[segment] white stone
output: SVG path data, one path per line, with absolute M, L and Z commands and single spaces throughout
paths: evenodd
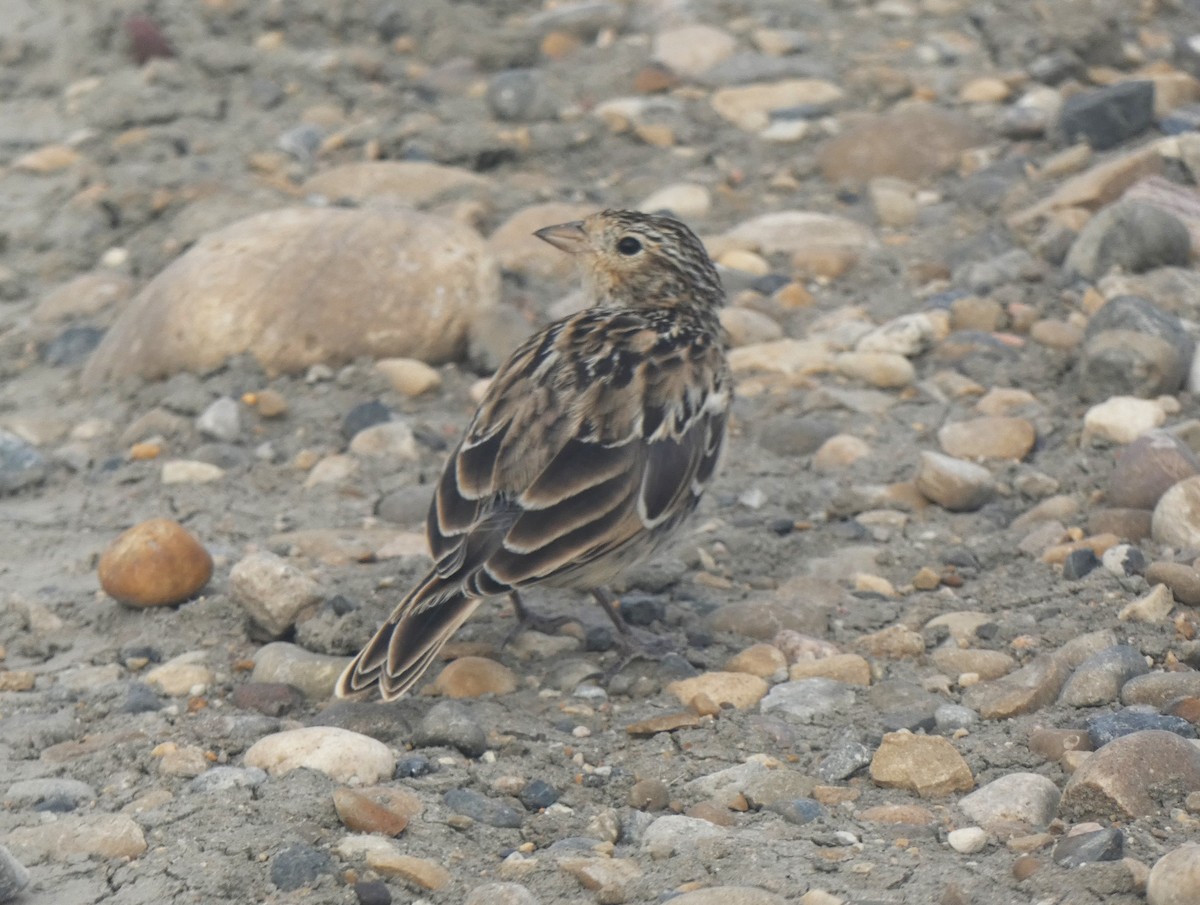
M 280 776 L 300 768 L 312 769 L 340 782 L 364 785 L 390 779 L 395 766 L 395 757 L 386 744 L 365 735 L 336 727 L 316 726 L 283 731 L 264 737 L 247 750 L 244 757 L 244 765 L 263 769 L 273 776 Z
M 638 205 L 638 209 L 651 212 L 666 209 L 682 220 L 693 221 L 703 219 L 709 214 L 712 206 L 712 197 L 710 191 L 704 186 L 694 183 L 681 182 L 665 186 L 649 195 Z
M 339 483 L 351 477 L 358 470 L 358 463 L 352 456 L 341 454 L 333 454 L 321 459 L 310 471 L 304 482 L 304 488 L 309 489 L 326 484 Z
M 1167 620 L 1174 607 L 1174 597 L 1169 588 L 1163 584 L 1156 584 L 1146 595 L 1124 606 L 1118 613 L 1118 620 L 1123 621 L 1152 622 L 1161 622 Z
M 728 830 L 702 819 L 678 815 L 668 815 L 658 818 L 646 828 L 642 838 L 642 849 L 656 859 L 669 858 L 677 852 L 690 850 L 697 840 L 709 838 L 722 838 L 728 835 Z
M 1177 482 L 1166 491 L 1155 506 L 1152 517 L 1151 530 L 1153 539 L 1159 543 L 1180 548 L 1200 548 L 1200 476 L 1194 476 Z
M 947 835 L 947 841 L 953 849 L 961 854 L 974 854 L 980 852 L 986 847 L 989 833 L 980 827 L 964 827 L 950 831 Z
M 434 368 L 421 360 L 412 358 L 390 358 L 377 361 L 375 366 L 377 370 L 385 376 L 395 391 L 409 397 L 416 397 L 440 387 L 442 382 L 441 374 Z
M 1084 440 L 1093 437 L 1100 437 L 1121 444 L 1128 444 L 1144 433 L 1163 424 L 1168 414 L 1160 401 L 1127 396 L 1115 396 L 1090 408 L 1084 416 Z
M 665 66 L 675 73 L 686 78 L 698 76 L 706 70 L 732 56 L 736 46 L 736 39 L 725 31 L 712 26 L 701 24 L 692 24 L 659 32 L 654 39 L 652 55 L 654 60 Z
M 876 242 L 870 230 L 849 218 L 818 212 L 799 210 L 787 210 L 759 215 L 736 226 L 721 237 L 721 241 L 728 247 L 748 248 L 765 254 L 807 252 L 814 248 L 860 250 L 874 246 Z
M 196 428 L 202 434 L 211 438 L 231 443 L 238 438 L 241 432 L 240 407 L 239 402 L 228 396 L 222 396 L 210 404 L 196 420 Z
M 388 421 L 365 428 L 357 433 L 350 442 L 349 449 L 352 454 L 365 458 L 382 459 L 398 462 L 415 462 L 419 460 L 420 453 L 414 433 L 408 423 L 403 421 Z
M 822 105 L 831 104 L 841 99 L 844 93 L 835 83 L 819 79 L 788 79 L 774 82 L 766 82 L 723 88 L 713 93 L 710 103 L 716 113 L 729 122 L 746 131 L 759 132 L 771 125 L 771 111 L 804 105 Z
M 279 641 L 264 645 L 255 655 L 251 680 L 257 682 L 277 682 L 292 685 L 300 689 L 310 700 L 317 701 L 327 700 L 333 693 L 338 677 L 349 662 L 349 658 L 315 653 L 288 642 Z
M 316 606 L 323 598 L 320 586 L 293 565 L 275 554 L 263 551 L 249 554 L 237 563 L 230 572 L 230 588 L 233 597 L 256 623 L 273 636 L 280 636 L 289 629 L 304 610 Z
M 219 480 L 224 477 L 225 473 L 224 469 L 210 463 L 193 460 L 171 460 L 163 463 L 161 470 L 161 482 L 167 485 L 193 483 L 207 483 Z
M 1058 787 L 1047 777 L 1032 773 L 1018 772 L 1002 776 L 960 799 L 958 805 L 960 810 L 971 819 L 985 828 L 1015 823 L 1026 825 L 1031 831 L 1042 829 L 1050 823 L 1057 811 L 1060 795 Z
M 173 697 L 201 693 L 214 681 L 214 673 L 206 664 L 208 653 L 202 650 L 183 653 L 148 671 L 144 677 L 145 683 L 159 687 L 165 694 Z
M 911 314 L 899 316 L 866 334 L 856 343 L 856 350 L 862 352 L 884 352 L 896 354 L 909 358 L 917 356 L 931 348 L 935 342 L 947 334 L 947 324 L 932 312 L 917 312 Z

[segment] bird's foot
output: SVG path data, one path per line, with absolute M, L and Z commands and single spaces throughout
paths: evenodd
M 525 605 L 516 591 L 509 593 L 517 619 L 517 623 L 508 633 L 502 643 L 502 647 L 509 645 L 521 634 L 526 631 L 535 631 L 550 635 L 557 634 L 562 627 L 573 620 L 566 616 L 551 616 L 531 610 Z

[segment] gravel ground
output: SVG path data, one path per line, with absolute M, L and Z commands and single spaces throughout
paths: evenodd
M 1200 53 L 1200 10 L 1188 2 L 667 2 L 333 2 L 0 0 L 0 659 L 0 902 L 606 903 L 759 905 L 857 903 L 1179 903 L 1200 901 L 1200 644 L 1195 641 L 1200 593 L 1200 435 L 1193 370 L 1200 281 L 1190 263 L 1200 232 Z M 532 607 L 575 619 L 555 635 L 519 634 L 504 601 L 487 603 L 446 650 L 452 662 L 399 703 L 330 702 L 333 677 L 426 565 L 421 528 L 431 484 L 492 367 L 533 327 L 576 306 L 569 263 L 527 237 L 530 230 L 605 206 L 671 210 L 696 229 L 723 270 L 739 395 L 725 469 L 676 543 L 618 587 L 630 622 L 679 641 L 680 655 L 620 665 L 604 615 L 582 595 L 531 592 Z

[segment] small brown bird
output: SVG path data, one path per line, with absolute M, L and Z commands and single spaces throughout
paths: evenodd
M 718 274 L 697 237 L 676 219 L 613 209 L 576 221 L 538 230 L 534 235 L 581 259 L 589 307 L 553 323 L 526 340 L 498 370 L 467 431 L 443 469 L 426 522 L 434 564 L 341 675 L 335 692 L 342 697 L 378 686 L 385 701 L 399 697 L 418 681 L 442 648 L 485 598 L 509 594 L 521 618 L 528 617 L 517 591 L 535 585 L 589 589 L 623 632 L 627 630 L 605 585 L 627 567 L 649 556 L 693 510 L 718 464 L 732 392 L 718 312 L 726 299 Z

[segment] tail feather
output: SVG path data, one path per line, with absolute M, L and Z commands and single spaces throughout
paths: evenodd
M 342 673 L 335 688 L 337 697 L 351 696 L 377 685 L 384 700 L 394 700 L 412 688 L 434 661 L 442 648 L 482 602 L 480 598 L 468 597 L 459 588 L 449 587 L 437 574 L 431 574 L 401 601 L 389 618 Z

